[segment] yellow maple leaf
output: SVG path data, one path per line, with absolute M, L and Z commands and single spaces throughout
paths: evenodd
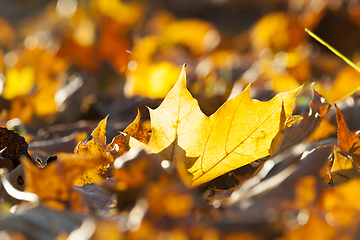
M 229 100 L 208 118 L 200 109 L 198 103 L 191 95 L 186 88 L 186 74 L 184 66 L 178 81 L 160 106 L 154 110 L 150 109 L 152 132 L 151 140 L 148 145 L 153 153 L 157 153 L 161 158 L 178 163 L 184 162 L 188 172 L 192 175 L 193 185 L 198 185 L 211 180 L 221 175 L 268 155 L 270 150 L 277 146 L 272 146 L 273 139 L 279 135 L 285 124 L 285 120 L 291 116 L 294 100 L 301 87 L 291 91 L 279 94 L 267 102 L 251 99 L 249 86 L 237 96 Z

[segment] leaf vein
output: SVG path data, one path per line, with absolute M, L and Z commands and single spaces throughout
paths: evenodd
M 280 108 L 283 106 L 280 106 L 270 113 L 252 132 L 236 146 L 228 153 L 225 152 L 225 154 L 219 161 L 214 164 L 208 169 L 204 171 L 202 165 L 203 162 L 201 162 L 201 170 L 203 174 L 193 179 L 193 181 L 197 180 L 198 179 L 210 171 L 219 164 L 228 156 L 233 152 L 242 144 L 253 134 L 255 133 L 257 129 L 258 129 Z M 201 156 L 201 161 L 203 161 L 204 155 Z M 205 153 L 205 148 L 204 151 Z

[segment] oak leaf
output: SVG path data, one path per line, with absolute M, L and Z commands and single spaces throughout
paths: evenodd
M 250 98 L 250 86 L 234 98 L 229 100 L 212 115 L 208 117 L 202 113 L 197 102 L 186 88 L 186 79 L 185 66 L 182 71 L 176 84 L 159 107 L 154 110 L 150 109 L 150 113 L 152 128 L 152 135 L 148 146 L 163 159 L 169 160 L 173 162 L 184 162 L 188 171 L 192 176 L 193 185 L 198 185 L 211 180 L 223 174 L 266 156 L 279 144 L 279 133 L 284 127 L 286 119 L 291 116 L 295 97 L 301 88 L 279 94 L 266 103 Z M 273 138 L 278 144 L 272 144 Z

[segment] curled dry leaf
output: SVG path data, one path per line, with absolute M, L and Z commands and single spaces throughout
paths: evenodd
M 152 135 L 148 146 L 163 159 L 175 162 L 184 162 L 188 171 L 192 175 L 193 185 L 198 185 L 211 180 L 223 174 L 266 156 L 276 148 L 280 132 L 283 130 L 286 119 L 291 116 L 295 97 L 301 88 L 279 94 L 267 102 L 250 99 L 250 88 L 248 87 L 236 97 L 228 101 L 209 117 L 202 113 L 197 102 L 186 88 L 186 76 L 184 66 L 178 81 L 160 106 L 154 110 L 150 110 L 152 129 Z
M 289 126 L 287 126 L 283 132 L 282 144 L 279 150 L 283 150 L 299 143 L 308 137 L 320 123 L 323 118 L 327 113 L 330 105 L 326 102 L 325 98 L 318 93 L 314 88 L 313 90 L 313 96 L 311 101 L 309 105 L 309 112 L 301 119 L 295 117 L 291 119 L 295 120 L 294 123 Z

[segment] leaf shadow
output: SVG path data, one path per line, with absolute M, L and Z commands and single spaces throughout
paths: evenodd
M 157 155 L 162 160 L 167 160 L 171 162 L 173 166 L 177 169 L 180 175 L 185 174 L 190 175 L 192 180 L 193 174 L 188 172 L 187 170 L 191 168 L 199 158 L 201 156 L 195 157 L 190 157 L 186 155 L 187 153 L 178 143 L 178 137 L 176 136 L 175 140 L 167 147 L 160 152 L 155 154 L 150 154 L 153 155 Z

